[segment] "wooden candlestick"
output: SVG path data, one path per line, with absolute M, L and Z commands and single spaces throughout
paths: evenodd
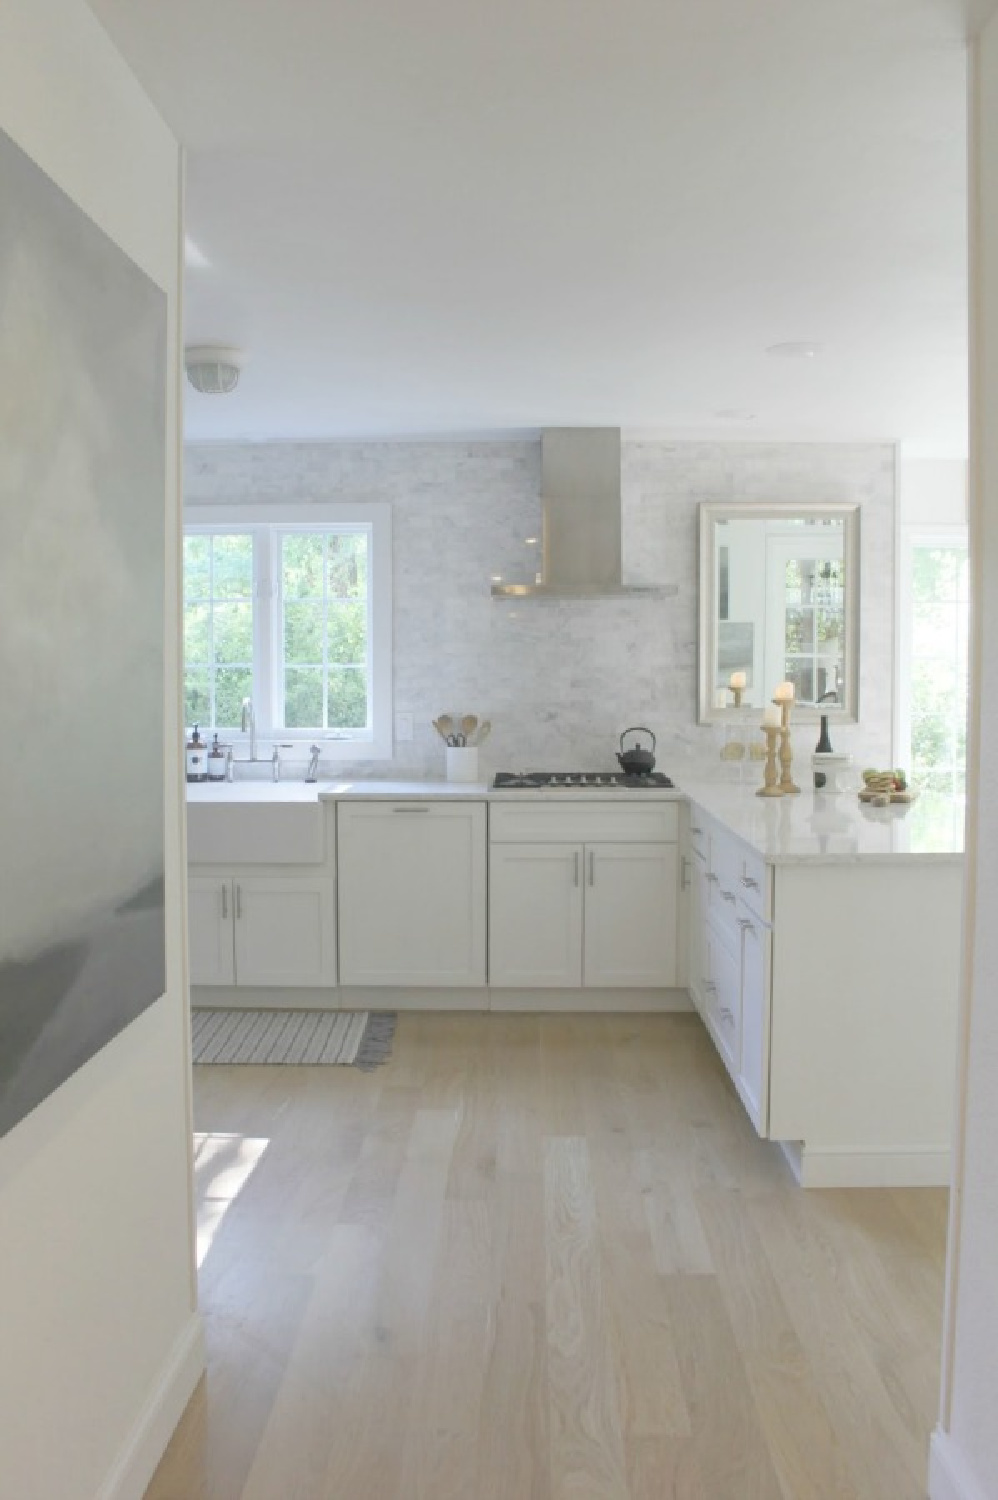
M 790 703 L 784 700 L 781 704 L 782 716 L 782 723 L 778 732 L 780 736 L 779 756 L 781 771 L 778 790 L 781 795 L 792 795 L 800 793 L 800 788 L 793 782 L 791 774 L 792 754 L 790 735 Z
M 776 743 L 781 731 L 778 726 L 763 725 L 762 730 L 766 737 L 766 761 L 764 771 L 764 785 L 757 789 L 756 795 L 767 797 L 777 797 L 782 795 L 778 782 Z
M 741 705 L 743 688 L 729 686 L 729 690 L 733 696 L 733 705 L 735 709 L 740 709 Z

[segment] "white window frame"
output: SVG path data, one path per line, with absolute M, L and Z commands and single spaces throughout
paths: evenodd
M 897 747 L 896 762 L 906 770 L 910 764 L 911 748 L 911 710 L 913 598 L 912 583 L 913 555 L 916 548 L 927 547 L 949 548 L 961 547 L 969 551 L 969 529 L 967 525 L 954 524 L 921 525 L 913 524 L 900 526 L 897 640 L 897 679 L 895 743 Z
M 183 513 L 184 534 L 250 533 L 253 537 L 253 612 L 254 706 L 258 743 L 279 744 L 319 743 L 324 761 L 389 760 L 393 754 L 393 725 L 392 518 L 389 504 L 300 503 L 271 505 L 248 504 L 188 505 Z M 287 729 L 278 724 L 282 618 L 280 586 L 280 547 L 284 534 L 326 530 L 333 527 L 367 531 L 369 537 L 368 606 L 368 661 L 371 719 L 366 730 Z M 226 727 L 219 735 L 231 741 L 235 732 L 237 746 L 243 735 Z

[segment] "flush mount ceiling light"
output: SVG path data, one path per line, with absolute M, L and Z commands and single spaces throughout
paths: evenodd
M 227 346 L 187 346 L 184 356 L 186 374 L 190 383 L 199 393 L 213 395 L 231 393 L 237 386 L 241 371 L 247 361 L 243 351 Z
M 822 352 L 822 344 L 803 341 L 789 341 L 774 344 L 766 349 L 767 354 L 779 358 L 813 359 Z

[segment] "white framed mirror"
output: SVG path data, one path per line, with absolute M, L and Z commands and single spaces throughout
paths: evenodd
M 747 709 L 764 710 L 778 684 L 788 681 L 794 685 L 797 712 L 811 718 L 826 712 L 841 723 L 858 719 L 859 643 L 859 504 L 822 504 L 701 502 L 699 509 L 699 553 L 698 720 L 703 724 L 743 716 Z

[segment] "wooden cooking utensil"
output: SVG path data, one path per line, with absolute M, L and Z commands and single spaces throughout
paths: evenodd
M 492 728 L 490 720 L 486 720 L 481 723 L 478 729 L 476 744 L 480 746 L 488 737 Z
M 453 726 L 453 720 L 450 715 L 445 714 L 440 716 L 432 721 L 434 727 L 446 744 L 452 734 Z
M 478 726 L 478 718 L 473 714 L 469 714 L 462 717 L 460 724 L 462 733 L 465 737 L 465 741 L 468 741 Z

